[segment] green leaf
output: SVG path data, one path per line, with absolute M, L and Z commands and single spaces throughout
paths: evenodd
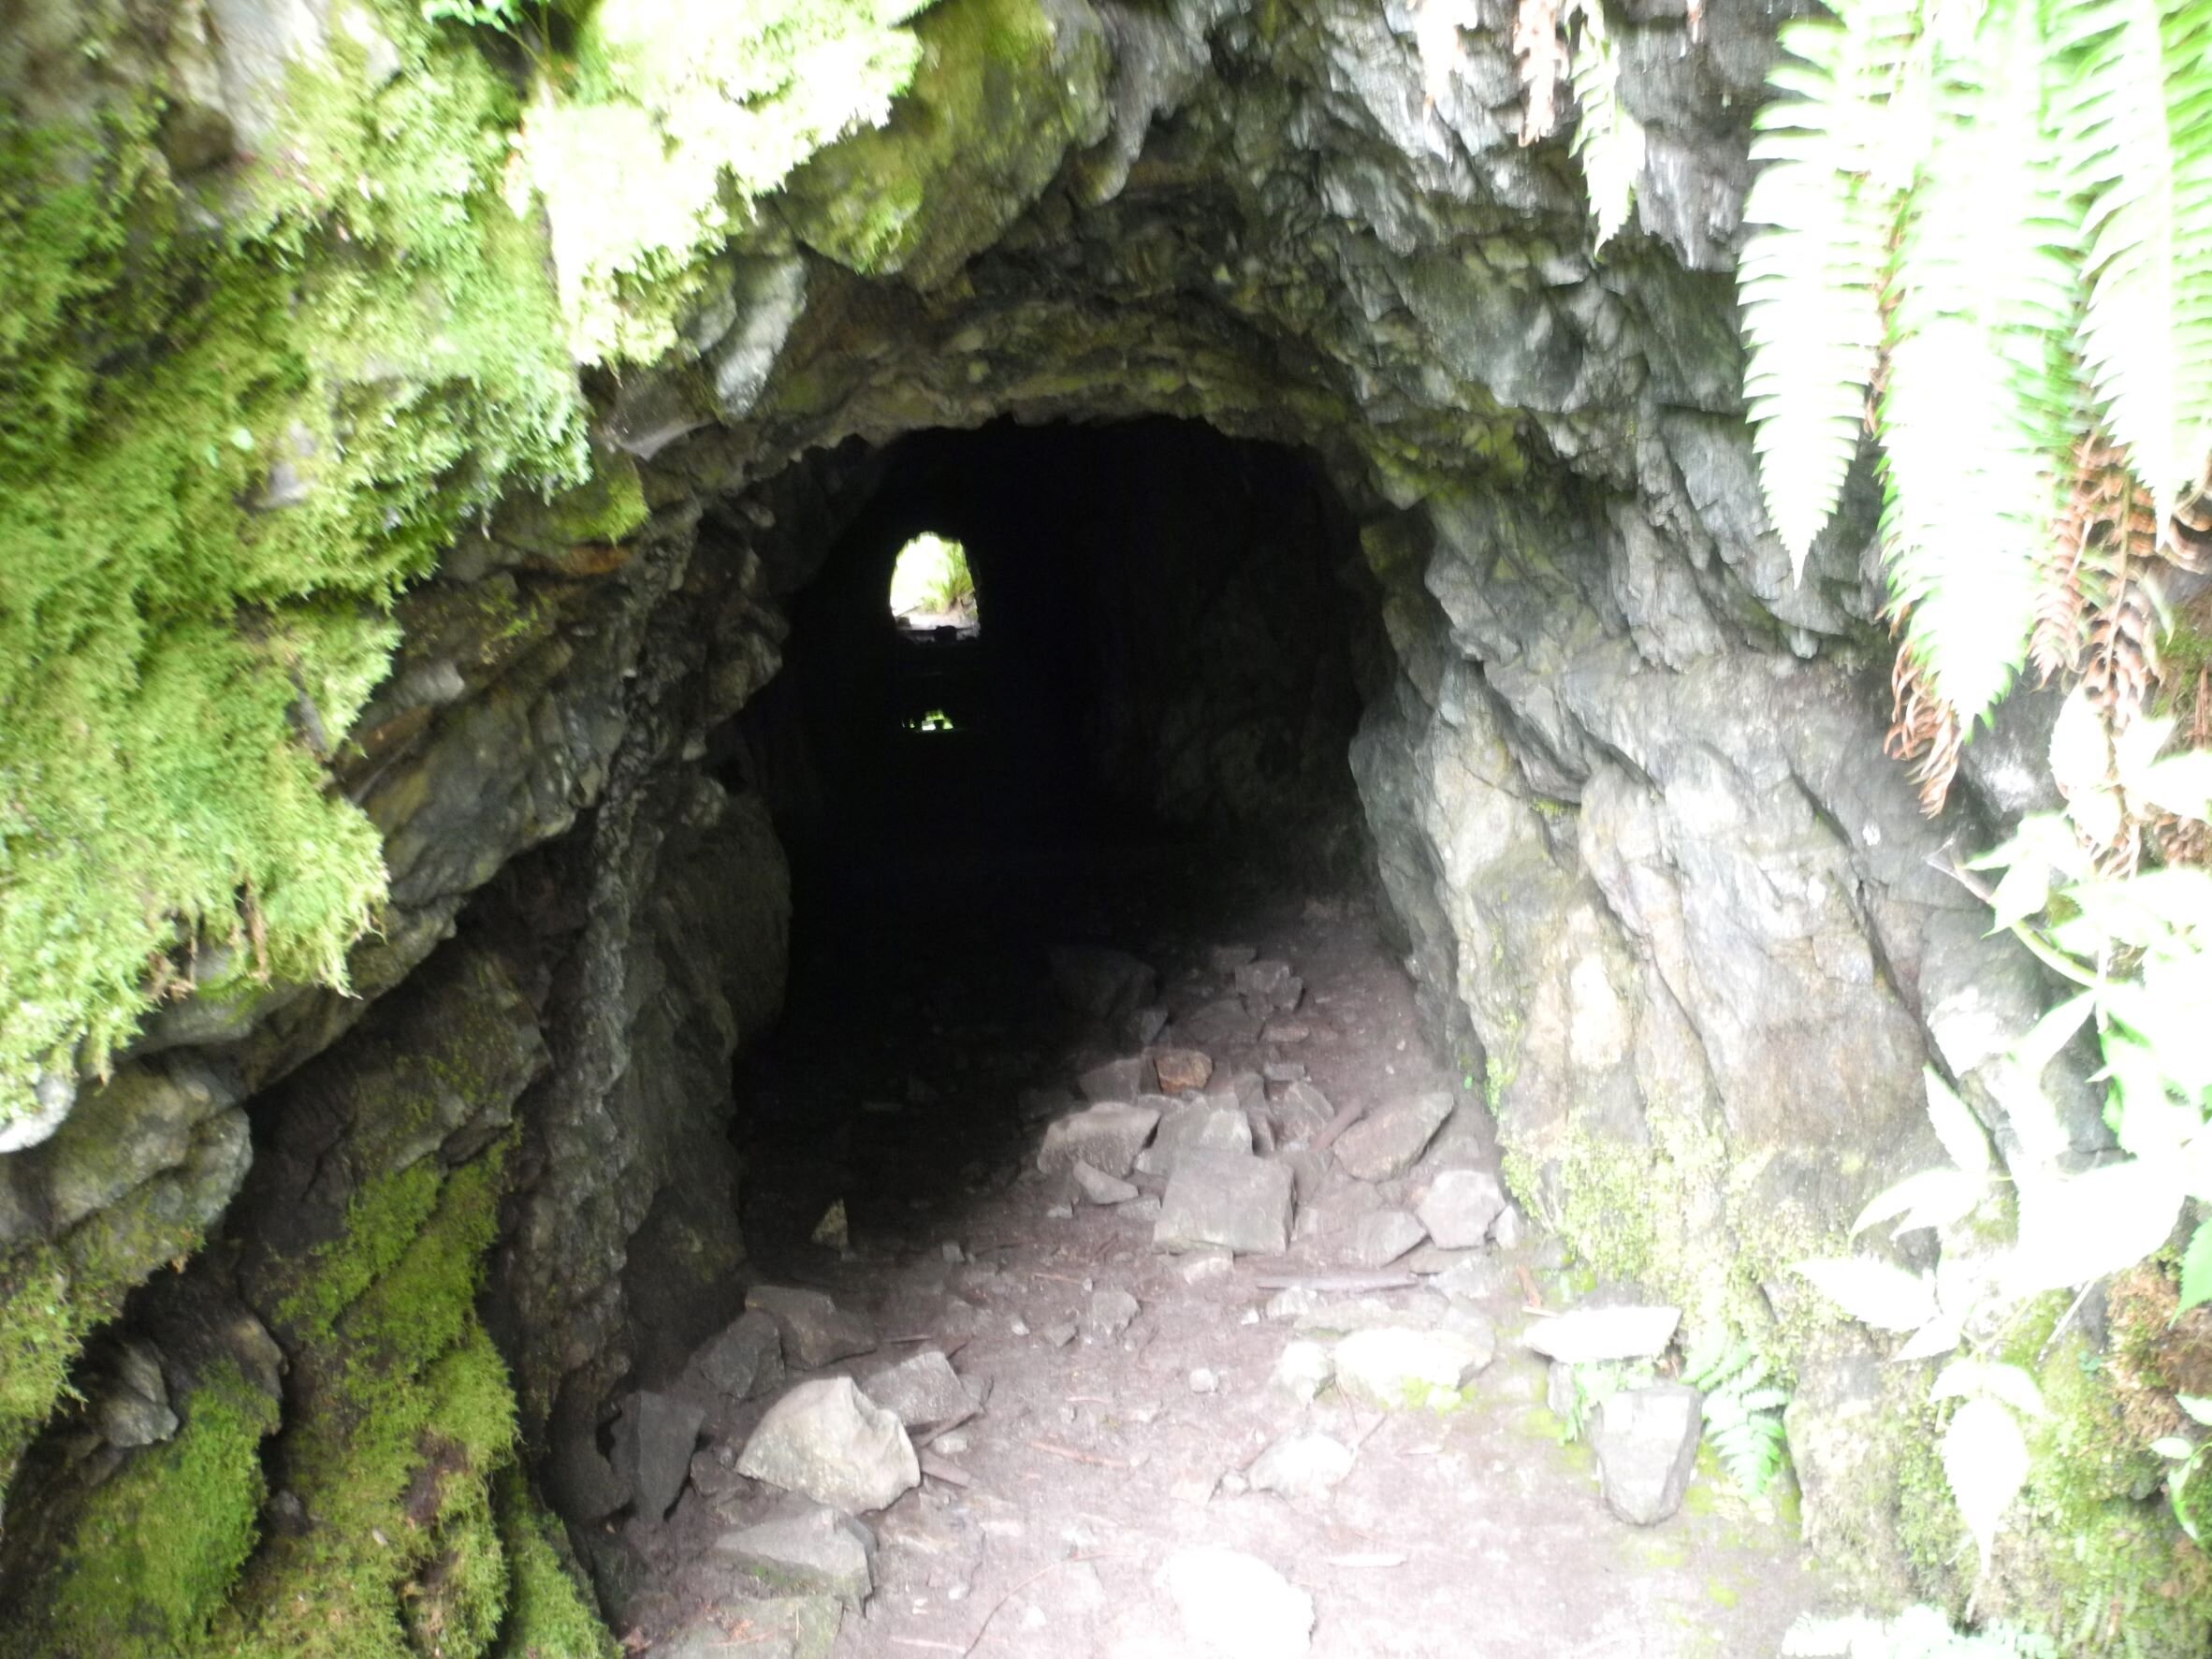
M 1942 1458 L 1948 1484 L 1961 1515 L 1977 1544 L 1985 1572 L 2003 1517 L 2024 1484 L 2029 1467 L 2029 1448 L 2011 1412 L 1989 1398 L 1970 1398 L 1953 1417 L 1942 1443 Z
M 1924 1228 L 1948 1226 L 1972 1211 L 1987 1188 L 1983 1177 L 1949 1167 L 1925 1171 L 1898 1183 L 1870 1201 L 1855 1221 L 1851 1230 L 1854 1237 L 1870 1226 L 1902 1215 L 1892 1236 Z
M 2212 1426 L 2212 1399 L 2186 1394 L 2176 1394 L 2176 1402 L 2190 1418 L 2201 1425 Z
M 1894 1332 L 1914 1331 L 1927 1323 L 1936 1313 L 1935 1292 L 1930 1280 L 1869 1258 L 1806 1259 L 1794 1267 L 1850 1317 L 1876 1329 Z
M 1887 111 L 1907 63 L 1917 7 L 1908 0 L 1866 0 L 1841 8 L 1841 19 L 1809 18 L 1785 26 L 1781 42 L 1791 57 L 1770 78 L 1776 90 L 1797 95 L 1767 105 L 1760 112 L 1751 155 L 1760 170 L 1746 199 L 1745 220 L 1754 226 L 1739 263 L 1739 285 L 1747 354 L 1745 387 L 1768 517 L 1799 575 L 1813 541 L 1832 513 L 1859 446 L 1882 327 L 1877 297 L 1901 176 L 1890 153 L 1898 130 Z
M 2019 1231 L 2008 1274 L 2016 1293 L 2023 1295 L 2074 1288 L 2136 1264 L 2161 1247 L 2171 1231 L 2183 1201 L 2179 1171 L 2161 1160 L 2131 1158 L 2068 1178 L 2021 1179 L 2019 1186 Z
M 2180 1298 L 2177 1312 L 2212 1301 L 2212 1219 L 2198 1223 L 2182 1259 L 2180 1278 Z

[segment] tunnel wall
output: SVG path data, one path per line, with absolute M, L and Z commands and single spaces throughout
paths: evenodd
M 1935 1157 L 1919 1109 L 1921 1064 L 1939 1062 L 1974 1100 L 2043 994 L 2030 966 L 1928 862 L 2022 800 L 1993 786 L 1931 825 L 1887 764 L 1867 481 L 1797 584 L 1757 506 L 1728 273 L 1776 7 L 1729 0 L 1623 7 L 1624 95 L 1652 138 L 1631 234 L 1597 258 L 1564 143 L 1521 146 L 1508 8 L 1476 5 L 1450 65 L 1424 65 L 1405 6 L 940 2 L 926 69 L 891 119 L 823 152 L 705 263 L 659 365 L 589 377 L 592 483 L 551 503 L 515 489 L 399 599 L 393 667 L 321 770 L 382 838 L 390 899 L 350 957 L 351 995 L 284 977 L 161 1005 L 109 1077 L 87 1066 L 51 1138 L 0 1158 L 0 1477 L 9 1477 L 6 1594 L 41 1641 L 83 1615 L 74 1652 L 162 1651 L 51 1598 L 117 1521 L 180 1502 L 178 1440 L 127 1446 L 93 1429 L 124 1389 L 107 1320 L 153 1345 L 184 1434 L 222 1441 L 203 1601 L 146 1610 L 134 1631 L 261 1621 L 323 1569 L 286 1541 L 269 1469 L 357 1495 L 318 1390 L 352 1337 L 265 1272 L 294 1135 L 323 1133 L 357 1192 L 398 1181 L 404 1203 L 301 1208 L 305 1259 L 339 1263 L 329 1298 L 388 1318 L 402 1290 L 439 1317 L 404 1361 L 411 1411 L 468 1404 L 455 1515 L 434 1548 L 496 1535 L 517 1573 L 558 1555 L 532 1492 L 583 1522 L 616 1504 L 592 1438 L 612 1389 L 657 1361 L 642 1335 L 665 1265 L 692 1244 L 723 1263 L 720 1059 L 768 1012 L 780 972 L 782 866 L 760 806 L 720 789 L 731 723 L 780 665 L 789 604 L 867 501 L 877 446 L 921 429 L 1174 415 L 1312 454 L 1354 520 L 1389 659 L 1361 662 L 1365 707 L 1351 754 L 1383 883 L 1438 1036 L 1487 1086 L 1517 1192 L 1589 1260 L 1753 1335 L 1796 1376 L 1790 1428 L 1812 1540 L 1883 1593 L 1966 1600 L 1957 1530 L 1904 1373 L 1812 1302 L 1783 1268 L 1839 1234 L 1869 1193 Z M 2032 1488 L 2024 1535 L 1980 1590 L 1980 1607 L 2048 1623 L 2103 1595 L 2142 1599 L 2144 1652 L 2190 1652 L 2169 1544 L 2108 1457 L 2083 1482 Z M 364 1081 L 488 1020 L 497 1073 L 388 1098 Z M 268 125 L 270 86 L 164 58 L 161 37 L 109 72 L 240 102 L 240 126 Z M 356 1586 L 399 1642 L 428 1554 Z M 260 45 L 328 36 L 319 8 L 289 7 Z M 418 57 L 348 96 L 413 91 L 432 71 Z M 218 26 L 280 11 L 239 0 L 206 9 Z M 532 1483 L 506 1481 L 513 1412 Z M 2085 1146 L 2103 1132 L 2077 1092 L 2072 1122 Z M 403 1492 L 420 1445 L 380 1471 Z M 48 1420 L 70 1376 L 90 1400 Z

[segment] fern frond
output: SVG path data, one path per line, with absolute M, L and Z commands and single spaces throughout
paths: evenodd
M 1930 696 L 1950 706 L 1963 733 L 2010 687 L 2037 617 L 2038 579 L 2059 504 L 2058 473 L 2074 429 L 2074 390 L 2063 346 L 2077 317 L 2074 221 L 2045 120 L 2043 45 L 2035 0 L 1989 0 L 1973 29 L 1947 34 L 1931 69 L 1929 146 L 1902 223 L 1889 322 L 1891 337 L 1880 405 L 1888 502 L 1885 541 L 1891 603 L 1905 618 L 1906 642 Z
M 1601 249 L 1626 225 L 1646 153 L 1646 130 L 1621 102 L 1618 59 L 1601 0 L 1573 0 L 1580 25 L 1572 53 L 1572 82 L 1580 114 L 1570 146 L 1580 162 L 1596 229 L 1594 247 Z
M 1771 76 L 1771 85 L 1793 95 L 1762 109 L 1751 154 L 1761 169 L 1746 200 L 1745 219 L 1755 226 L 1739 264 L 1739 284 L 1748 356 L 1745 385 L 1768 517 L 1799 575 L 1812 542 L 1832 514 L 1859 443 L 1883 326 L 1877 299 L 1900 183 L 1892 157 L 1896 136 L 1885 124 L 1911 64 L 1917 7 L 1909 0 L 1849 0 L 1837 6 L 1837 18 L 1802 19 L 1786 27 L 1782 42 L 1792 57 Z
M 2071 177 L 2088 203 L 2083 223 L 2090 292 L 2083 329 L 2084 361 L 2108 429 L 2129 450 L 2136 470 L 2152 488 L 2162 528 L 2182 489 L 2196 479 L 2212 439 L 2212 89 L 2202 64 L 2212 36 L 2212 5 L 2203 0 L 2162 6 L 2156 0 L 2086 0 L 2051 7 L 2066 70 L 2058 110 Z

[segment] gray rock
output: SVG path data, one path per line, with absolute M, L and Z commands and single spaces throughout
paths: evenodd
M 665 1516 L 680 1495 L 706 1414 L 698 1404 L 667 1393 L 641 1390 L 624 1398 L 614 1433 L 612 1464 L 618 1476 L 628 1485 L 638 1516 L 656 1521 Z
M 1183 1550 L 1169 1558 L 1153 1580 L 1177 1610 L 1184 1633 L 1201 1652 L 1224 1659 L 1299 1659 L 1308 1652 L 1316 1615 L 1311 1596 L 1288 1583 L 1275 1569 L 1255 1556 L 1214 1546 Z
M 1297 1201 L 1303 1205 L 1319 1193 L 1327 1178 L 1329 1164 L 1328 1155 L 1305 1146 L 1295 1146 L 1274 1152 L 1273 1158 L 1291 1171 Z
M 1495 1256 L 1477 1253 L 1435 1274 L 1430 1281 L 1430 1287 L 1455 1299 L 1481 1301 L 1502 1293 L 1511 1286 L 1513 1276 L 1509 1268 Z
M 866 1525 L 833 1508 L 796 1497 L 786 1499 L 762 1522 L 722 1535 L 709 1549 L 709 1564 L 725 1572 L 745 1594 L 759 1591 L 824 1594 L 857 1609 L 873 1589 L 871 1563 L 876 1542 Z
M 1288 1343 L 1271 1373 L 1270 1387 L 1302 1404 L 1310 1404 L 1334 1377 L 1334 1364 L 1328 1348 L 1318 1342 L 1301 1338 Z
M 1219 975 L 1230 976 L 1257 958 L 1257 950 L 1249 945 L 1231 944 L 1210 947 L 1207 959 L 1211 971 Z
M 1293 1176 L 1284 1166 L 1240 1153 L 1200 1149 L 1182 1154 L 1162 1199 L 1162 1213 L 1153 1230 L 1156 1246 L 1176 1251 L 1213 1246 L 1247 1254 L 1282 1254 L 1288 1247 L 1293 1200 Z
M 1321 1291 L 1306 1286 L 1290 1286 L 1277 1292 L 1271 1298 L 1264 1310 L 1265 1317 L 1272 1320 L 1294 1319 L 1305 1315 L 1318 1312 L 1327 1305 L 1329 1300 Z
M 1335 1109 L 1324 1093 L 1308 1081 L 1300 1078 L 1287 1084 L 1272 1106 L 1279 1136 L 1285 1142 L 1309 1141 L 1332 1120 Z
M 688 1369 L 712 1390 L 740 1402 L 771 1391 L 783 1380 L 782 1340 L 775 1318 L 763 1309 L 749 1309 L 693 1354 Z
M 1292 1433 L 1273 1441 L 1245 1472 L 1251 1491 L 1273 1492 L 1293 1499 L 1311 1502 L 1321 1500 L 1351 1472 L 1355 1459 L 1353 1451 L 1332 1437 L 1317 1433 Z
M 1150 1225 L 1157 1222 L 1163 1209 L 1160 1198 L 1146 1194 L 1121 1207 L 1120 1213 L 1127 1220 L 1142 1225 Z
M 1402 1326 L 1424 1330 L 1435 1328 L 1451 1309 L 1450 1300 L 1428 1288 L 1349 1297 L 1326 1297 L 1318 1307 L 1293 1316 L 1296 1331 L 1344 1333 L 1383 1326 Z
M 1063 1320 L 1045 1326 L 1041 1334 L 1049 1345 L 1056 1348 L 1064 1348 L 1073 1342 L 1078 1334 L 1078 1327 L 1075 1322 Z
M 102 1436 L 112 1447 L 124 1449 L 162 1443 L 176 1433 L 180 1419 L 171 1408 L 158 1353 L 150 1343 L 130 1339 L 120 1346 L 112 1386 L 99 1396 L 95 1414 Z
M 1206 1102 L 1183 1105 L 1167 1111 L 1160 1120 L 1154 1142 L 1145 1155 L 1143 1168 L 1147 1173 L 1171 1177 L 1181 1155 L 1189 1150 L 1209 1150 L 1248 1154 L 1253 1150 L 1250 1123 L 1241 1107 Z
M 1601 1403 L 1589 1436 L 1598 1461 L 1604 1502 L 1616 1516 L 1636 1525 L 1650 1526 L 1668 1518 L 1681 1506 L 1695 1463 L 1702 1422 L 1702 1397 L 1696 1390 L 1681 1384 L 1662 1384 L 1619 1391 Z
M 1269 1008 L 1287 1012 L 1294 1010 L 1302 995 L 1303 984 L 1287 961 L 1266 957 L 1234 969 L 1232 985 L 1240 996 Z
M 770 1407 L 745 1445 L 736 1466 L 748 1476 L 848 1512 L 880 1509 L 920 1482 L 919 1460 L 898 1418 L 870 1402 L 847 1376 L 801 1382 Z
M 1489 1363 L 1494 1355 L 1467 1334 L 1442 1329 L 1420 1330 L 1404 1326 L 1377 1326 L 1354 1332 L 1338 1342 L 1332 1355 L 1336 1384 L 1348 1399 L 1381 1409 L 1429 1404 L 1454 1394 Z
M 1195 1286 L 1230 1276 L 1233 1273 L 1234 1258 L 1229 1250 L 1216 1248 L 1201 1248 L 1187 1254 L 1175 1269 L 1176 1276 L 1187 1285 Z
M 787 1287 L 755 1286 L 747 1294 L 747 1309 L 765 1313 L 779 1328 L 784 1358 L 797 1369 L 814 1370 L 844 1358 L 873 1351 L 879 1342 L 872 1324 L 862 1316 L 837 1306 L 832 1298 L 819 1291 Z
M 895 1365 L 871 1373 L 862 1385 L 866 1398 L 894 1414 L 910 1431 L 946 1424 L 967 1418 L 975 1409 L 971 1395 L 942 1352 L 924 1348 Z
M 1660 1305 L 1623 1305 L 1579 1308 L 1532 1325 L 1522 1336 L 1523 1345 L 1545 1357 L 1573 1364 L 1600 1361 L 1654 1358 L 1665 1351 L 1681 1321 L 1680 1308 Z
M 1142 1056 L 1126 1056 L 1090 1067 L 1078 1075 L 1076 1087 L 1084 1100 L 1091 1102 L 1130 1102 L 1145 1090 L 1146 1062 Z
M 1117 1288 L 1101 1288 L 1093 1292 L 1086 1306 L 1084 1322 L 1085 1330 L 1096 1339 L 1111 1340 L 1121 1335 L 1139 1313 L 1140 1305 L 1136 1298 L 1128 1291 Z
M 1125 1203 L 1137 1198 L 1140 1191 L 1134 1185 L 1096 1169 L 1082 1158 L 1075 1158 L 1069 1167 L 1070 1183 L 1088 1203 L 1099 1206 L 1111 1206 Z
M 1062 1173 L 1080 1159 L 1103 1174 L 1126 1177 L 1158 1122 L 1158 1113 L 1151 1108 L 1108 1101 L 1055 1121 L 1049 1126 L 1037 1158 L 1037 1168 L 1045 1174 Z
M 1485 1171 L 1449 1168 L 1436 1173 L 1415 1210 L 1437 1244 L 1448 1248 L 1467 1248 L 1481 1244 L 1507 1203 L 1498 1179 Z
M 1422 1242 L 1425 1233 L 1421 1221 L 1406 1211 L 1391 1209 L 1375 1212 L 1360 1216 L 1340 1254 L 1346 1266 L 1373 1270 L 1379 1269 L 1398 1259 Z
M 1241 999 L 1229 997 L 1213 1000 L 1174 1021 L 1172 1028 L 1179 1041 L 1213 1051 L 1235 1044 L 1247 1044 L 1256 1041 L 1265 1016 L 1250 1011 Z
M 1451 1096 L 1436 1091 L 1375 1111 L 1355 1124 L 1339 1138 L 1333 1148 L 1337 1160 L 1347 1172 L 1361 1180 L 1381 1181 L 1403 1175 L 1412 1167 L 1454 1108 Z
M 1519 1209 L 1508 1202 L 1493 1222 L 1492 1228 L 1492 1239 L 1498 1247 L 1505 1250 L 1518 1249 L 1524 1234 L 1524 1224 Z

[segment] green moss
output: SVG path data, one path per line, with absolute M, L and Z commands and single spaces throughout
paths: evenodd
M 49 1651 L 76 1659 L 153 1659 L 187 1651 L 200 1643 L 255 1541 L 266 1485 L 259 1459 L 259 1442 L 277 1426 L 276 1404 L 226 1362 L 212 1369 L 182 1404 L 182 1426 L 172 1440 L 138 1453 L 90 1497 L 77 1524 L 68 1554 L 57 1575 Z
M 495 1485 L 500 1538 L 509 1563 L 511 1584 L 505 1624 L 495 1651 L 499 1659 L 616 1659 L 619 1647 L 601 1622 L 567 1552 L 558 1522 L 539 1506 L 519 1467 L 511 1466 Z
M 0 1259 L 0 1489 L 4 1489 L 25 1448 L 67 1385 L 68 1368 L 82 1339 L 78 1311 L 70 1299 L 70 1279 L 59 1258 L 47 1245 L 33 1244 Z

